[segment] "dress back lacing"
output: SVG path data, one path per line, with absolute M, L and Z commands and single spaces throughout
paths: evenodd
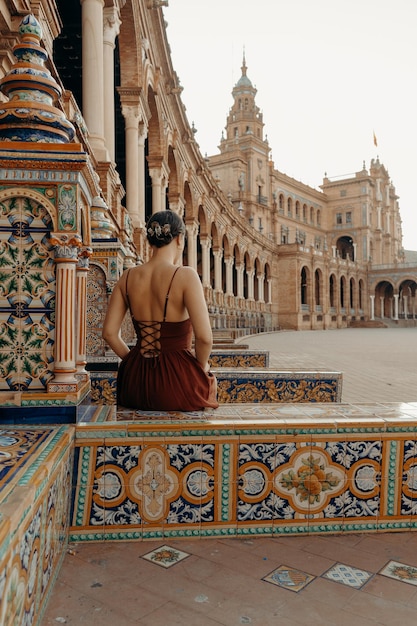
M 161 351 L 160 338 L 161 322 L 157 321 L 139 321 L 134 318 L 132 314 L 128 293 L 128 281 L 130 269 L 129 268 L 126 279 L 126 298 L 133 322 L 136 323 L 140 330 L 141 343 L 140 348 L 141 355 L 145 358 L 155 358 L 159 357 Z M 163 322 L 166 322 L 166 316 L 169 296 L 173 280 L 179 267 L 177 267 L 172 276 L 168 288 L 165 300 L 163 315 Z

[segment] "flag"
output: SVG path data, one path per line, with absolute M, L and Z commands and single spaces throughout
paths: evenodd
M 375 132 L 373 132 L 373 141 L 375 146 L 377 147 L 378 143 L 377 142 L 377 138 L 375 134 Z

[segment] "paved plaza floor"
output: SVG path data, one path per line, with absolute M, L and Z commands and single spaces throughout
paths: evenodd
M 66 556 L 41 626 L 82 624 L 88 626 L 184 626 L 232 626 L 242 624 L 262 626 L 414 626 L 417 622 L 417 533 L 409 532 L 304 536 L 203 539 L 171 541 L 165 546 L 162 541 L 72 544 Z M 249 344 L 250 349 L 270 350 L 270 367 L 285 370 L 337 370 L 343 372 L 342 402 L 357 404 L 368 402 L 417 402 L 417 329 L 345 329 L 347 330 L 298 332 L 285 331 L 243 338 L 240 342 Z

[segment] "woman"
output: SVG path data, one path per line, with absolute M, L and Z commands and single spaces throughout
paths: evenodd
M 125 271 L 113 290 L 103 328 L 103 338 L 122 360 L 119 368 L 117 386 L 117 400 L 119 405 L 135 409 L 171 411 L 194 411 L 209 407 L 216 408 L 218 404 L 216 399 L 217 387 L 216 379 L 209 370 L 209 358 L 212 347 L 212 333 L 206 304 L 200 280 L 194 268 L 181 265 L 185 238 L 185 223 L 175 212 L 167 210 L 156 213 L 149 219 L 146 229 L 147 238 L 153 252 L 149 262 Z M 137 336 L 137 344 L 131 351 L 121 337 L 120 330 L 127 309 L 129 309 Z M 193 332 L 195 343 L 195 357 L 191 350 Z

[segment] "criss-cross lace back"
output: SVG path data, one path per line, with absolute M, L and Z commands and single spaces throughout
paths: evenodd
M 160 336 L 161 322 L 144 322 L 136 321 L 140 329 L 141 343 L 140 351 L 143 357 L 147 358 L 151 358 L 159 356 L 161 347 L 160 344 Z

